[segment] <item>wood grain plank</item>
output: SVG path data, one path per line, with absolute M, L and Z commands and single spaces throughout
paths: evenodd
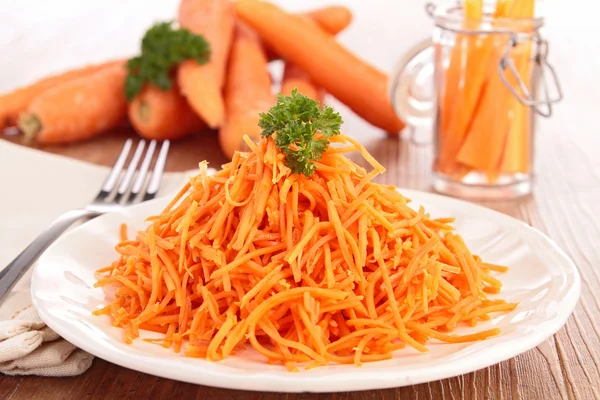
M 545 199 L 552 195 L 553 201 L 546 201 L 540 204 L 536 212 L 540 227 L 556 240 L 573 259 L 578 266 L 583 283 L 582 296 L 576 312 L 579 316 L 585 314 L 592 325 L 597 325 L 600 307 L 598 295 L 595 289 L 600 282 L 600 276 L 595 266 L 600 262 L 600 257 L 592 242 L 599 237 L 597 232 L 589 232 L 597 229 L 584 218 L 582 204 L 591 204 L 587 201 L 591 192 L 585 189 L 597 187 L 598 181 L 597 171 L 600 164 L 594 163 L 581 164 L 578 160 L 591 160 L 586 154 L 589 150 L 583 146 L 561 135 L 557 135 L 545 146 L 550 156 L 557 156 L 566 152 L 573 155 L 561 165 L 548 165 L 549 172 L 555 179 L 542 178 L 541 192 Z M 580 331 L 577 327 L 572 328 L 574 315 L 565 328 L 556 334 L 558 354 L 564 370 L 570 397 L 576 398 L 598 398 L 597 380 L 598 368 L 593 358 L 581 356 L 582 349 L 593 348 L 592 340 L 598 341 L 598 330 Z M 592 312 L 587 304 L 591 301 L 596 305 Z M 576 337 L 572 332 L 574 329 L 582 333 Z M 585 170 L 581 169 L 584 164 Z
M 0 398 L 10 400 L 15 398 L 15 394 L 18 390 L 21 384 L 23 384 L 25 377 L 18 376 L 16 377 L 7 377 L 4 385 L 0 379 Z

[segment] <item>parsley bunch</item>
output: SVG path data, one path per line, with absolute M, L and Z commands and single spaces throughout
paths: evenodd
M 154 25 L 148 30 L 142 40 L 141 47 L 141 54 L 136 57 L 129 59 L 127 63 L 128 73 L 125 84 L 125 95 L 130 102 L 141 90 L 145 83 L 149 83 L 158 87 L 162 90 L 169 90 L 172 86 L 170 71 L 176 64 L 188 59 L 195 59 L 198 63 L 203 64 L 207 62 L 210 56 L 210 46 L 202 36 L 194 34 L 186 29 L 174 29 L 171 22 L 162 22 Z
M 259 126 L 262 130 L 261 136 L 265 138 L 269 137 L 276 133 L 274 141 L 277 147 L 286 156 L 285 163 L 294 173 L 310 176 L 314 173 L 315 168 L 314 161 L 319 160 L 327 149 L 329 144 L 328 138 L 339 134 L 342 121 L 341 117 L 333 108 L 323 105 L 321 109 L 318 102 L 298 93 L 295 88 L 290 96 L 278 95 L 277 104 L 266 113 L 260 113 Z

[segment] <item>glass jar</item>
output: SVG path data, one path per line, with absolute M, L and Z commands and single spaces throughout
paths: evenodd
M 506 199 L 528 194 L 532 189 L 533 177 L 535 120 L 537 116 L 549 117 L 552 113 L 552 105 L 562 99 L 562 92 L 554 70 L 547 60 L 547 43 L 539 33 L 544 23 L 543 18 L 510 19 L 494 18 L 492 13 L 485 13 L 481 20 L 465 19 L 462 6 L 435 7 L 429 4 L 427 9 L 435 24 L 432 38 L 420 44 L 402 60 L 391 80 L 391 96 L 394 107 L 399 116 L 412 126 L 433 125 L 434 160 L 433 169 L 433 187 L 436 191 L 453 196 L 477 199 Z

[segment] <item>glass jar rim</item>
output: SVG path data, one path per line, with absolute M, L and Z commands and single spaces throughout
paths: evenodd
M 427 11 L 433 19 L 436 26 L 443 29 L 467 32 L 472 31 L 475 33 L 485 32 L 496 33 L 520 32 L 533 30 L 536 31 L 544 25 L 544 17 L 522 18 L 500 18 L 492 16 L 492 11 L 488 10 L 484 10 L 484 14 L 482 20 L 471 20 L 465 17 L 464 12 L 464 7 L 460 4 L 441 5 L 437 6 L 430 3 L 427 6 Z

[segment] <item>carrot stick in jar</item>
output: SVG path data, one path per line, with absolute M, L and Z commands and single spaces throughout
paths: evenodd
M 531 116 L 532 110 L 513 97 L 510 106 L 510 110 L 513 115 L 512 122 L 508 135 L 505 148 L 500 167 L 500 172 L 505 173 L 529 173 L 531 166 L 530 164 L 532 155 L 531 142 L 532 135 Z M 529 86 L 532 70 L 532 61 L 531 57 L 532 49 L 532 44 L 530 40 L 517 46 L 512 52 L 511 56 L 513 59 L 520 78 L 524 80 L 525 84 Z M 515 1 L 510 4 L 513 7 L 507 7 L 507 16 L 513 18 L 534 18 L 534 0 L 525 0 L 517 2 Z

